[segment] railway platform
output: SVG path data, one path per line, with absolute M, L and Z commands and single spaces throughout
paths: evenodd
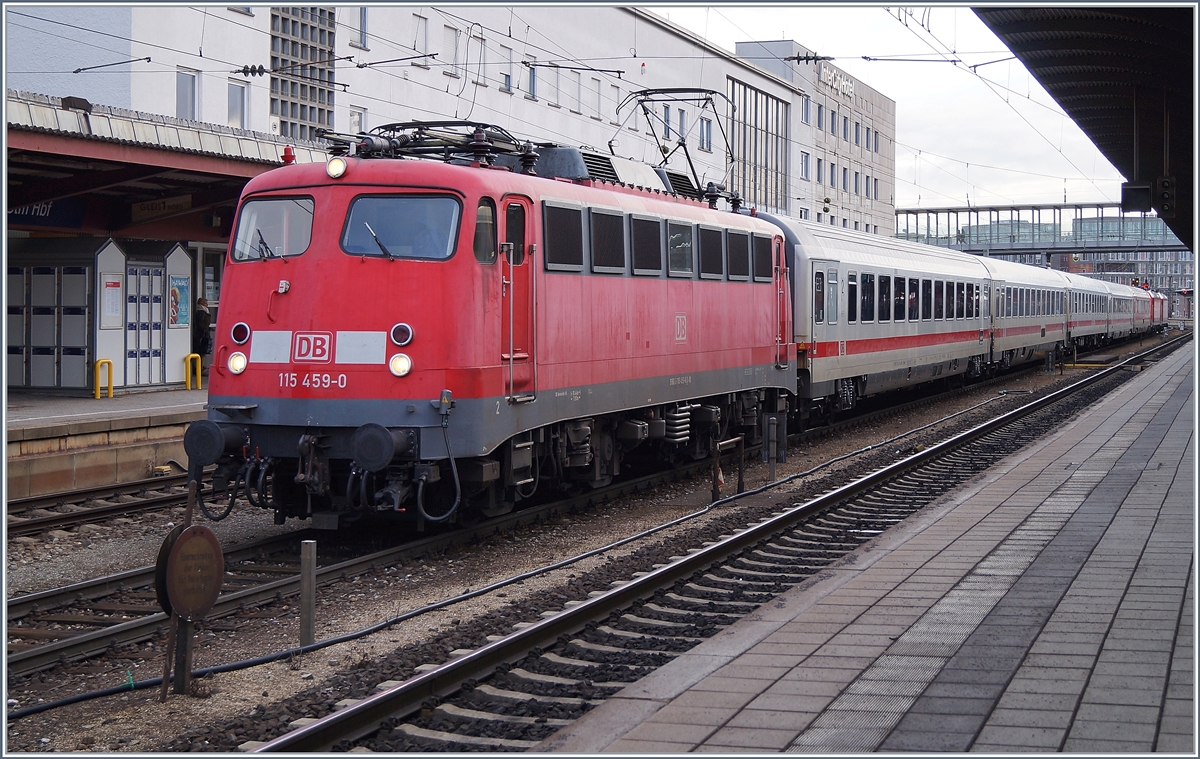
M 988 472 L 649 676 L 629 686 L 535 749 L 549 752 L 594 753 L 772 752 L 821 753 L 892 751 L 943 752 L 1197 752 L 1194 716 L 1195 466 L 1194 348 L 1188 345 L 1147 369 L 1088 412 Z
M 7 396 L 6 415 L 7 447 L 7 498 L 16 498 L 62 492 L 78 488 L 94 487 L 150 477 L 155 467 L 187 463 L 182 442 L 187 423 L 204 417 L 207 389 L 178 389 L 118 395 L 112 398 L 66 397 L 10 389 Z

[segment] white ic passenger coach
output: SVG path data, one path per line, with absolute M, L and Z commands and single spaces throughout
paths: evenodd
M 1158 294 L 1056 271 L 967 254 L 961 252 L 759 213 L 783 230 L 792 283 L 801 417 L 824 417 L 854 407 L 861 397 L 953 375 L 977 377 L 1024 362 L 1044 360 L 1048 352 L 1068 350 L 1074 345 L 1091 346 L 1163 325 L 1156 302 L 1163 300 Z

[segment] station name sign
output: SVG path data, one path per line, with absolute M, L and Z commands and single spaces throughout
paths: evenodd
M 842 95 L 846 97 L 853 97 L 854 81 L 842 73 L 827 65 L 823 64 L 820 70 L 820 80 L 827 85 L 836 90 Z

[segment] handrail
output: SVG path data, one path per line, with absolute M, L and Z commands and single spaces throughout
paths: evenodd
M 185 375 L 186 389 L 192 389 L 191 385 L 192 375 L 192 367 L 194 362 L 195 369 L 196 389 L 203 389 L 201 381 L 202 369 L 202 359 L 199 353 L 191 353 L 184 357 L 185 365 Z
M 94 398 L 98 400 L 101 396 L 100 383 L 100 370 L 102 366 L 108 366 L 107 398 L 113 398 L 113 364 L 111 359 L 99 359 L 95 362 L 94 369 Z

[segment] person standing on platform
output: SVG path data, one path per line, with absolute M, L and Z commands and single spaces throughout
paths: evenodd
M 201 359 L 202 374 L 206 373 L 209 364 L 208 355 L 211 349 L 211 337 L 210 333 L 211 317 L 207 300 L 202 297 L 197 299 L 195 313 L 193 317 L 192 332 L 192 352 L 200 355 Z

